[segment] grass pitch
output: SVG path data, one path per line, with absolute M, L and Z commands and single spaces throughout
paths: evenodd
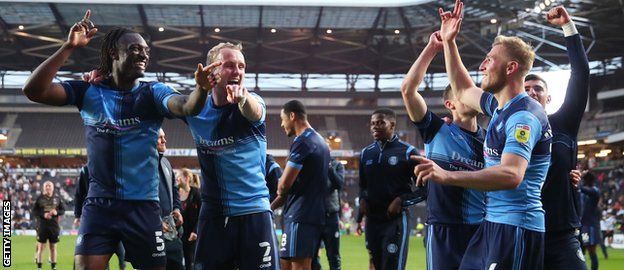
M 342 235 L 341 240 L 341 247 L 342 265 L 344 270 L 368 270 L 368 255 L 364 245 L 364 237 Z M 34 263 L 35 241 L 35 236 L 12 236 L 12 266 L 8 269 L 15 269 L 23 270 L 37 269 Z M 408 261 L 406 269 L 415 270 L 422 270 L 426 269 L 425 258 L 425 250 L 423 244 L 423 238 L 415 237 L 411 237 L 410 240 Z M 72 269 L 74 247 L 76 236 L 62 236 L 61 241 L 58 245 L 59 251 L 57 269 L 70 270 Z M 624 250 L 608 249 L 609 255 L 609 259 L 605 260 L 599 250 L 600 270 L 619 270 L 624 269 Z M 114 255 L 111 261 L 111 270 L 118 270 L 117 258 Z M 49 250 L 47 248 L 44 257 L 44 265 L 43 269 L 48 270 L 51 266 L 47 263 L 47 259 Z M 329 269 L 324 254 L 321 259 L 324 269 Z M 589 258 L 586 256 L 588 264 L 589 270 Z M 127 269 L 131 269 L 129 263 Z M 321 253 L 325 253 L 323 249 Z

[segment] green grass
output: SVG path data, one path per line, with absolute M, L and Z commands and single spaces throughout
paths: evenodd
M 364 247 L 364 237 L 350 236 L 343 236 L 341 239 L 341 252 L 343 265 L 343 269 L 348 270 L 364 270 L 368 269 L 368 254 Z M 35 269 L 34 259 L 35 243 L 35 238 L 31 236 L 12 236 L 12 265 L 10 269 Z M 406 269 L 414 270 L 425 269 L 425 256 L 422 238 L 412 237 L 410 241 L 408 261 Z M 61 241 L 58 245 L 59 252 L 58 261 L 58 269 L 72 269 L 73 256 L 75 236 L 62 236 Z M 609 260 L 604 260 L 599 252 L 600 266 L 600 270 L 619 270 L 624 269 L 624 250 L 619 250 L 609 249 Z M 114 255 L 111 264 L 111 270 L 118 270 L 116 258 Z M 324 269 L 328 269 L 326 260 L 323 255 L 322 262 Z M 44 257 L 44 261 L 47 261 L 48 253 L 47 248 Z M 44 269 L 50 269 L 49 264 L 45 263 Z M 587 261 L 589 264 L 589 257 Z

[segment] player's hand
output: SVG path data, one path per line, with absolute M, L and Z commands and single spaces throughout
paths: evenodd
M 46 212 L 45 214 L 44 212 L 44 218 L 49 220 L 50 219 L 52 218 L 52 214 L 50 212 Z
M 197 234 L 193 232 L 189 235 L 188 241 L 195 241 L 197 238 Z
M 581 179 L 581 171 L 577 170 L 571 170 L 569 174 L 570 176 L 571 183 L 576 187 L 578 187 L 578 185 Z
M 50 214 L 53 216 L 57 215 L 57 211 L 54 209 L 50 211 Z
M 105 76 L 101 75 L 97 69 L 94 69 L 87 73 L 83 74 L 82 78 L 83 80 L 92 84 L 97 84 L 101 82 L 101 81 L 105 79 Z
M 177 227 L 181 226 L 184 222 L 183 217 L 179 209 L 175 209 L 172 213 L 172 217 L 173 216 L 176 223 L 175 224 Z
M 162 231 L 165 232 L 170 232 L 171 230 L 171 229 L 167 223 L 166 222 L 162 222 Z
M 226 86 L 227 96 L 227 101 L 232 104 L 236 104 L 243 100 L 247 98 L 248 91 L 245 87 L 238 85 L 228 85 Z
M 456 0 L 455 5 L 453 12 L 449 11 L 443 12 L 445 11 L 441 8 L 438 9 L 441 20 L 440 36 L 443 41 L 451 41 L 455 39 L 460 30 L 462 20 L 463 2 L 460 0 Z
M 80 226 L 80 218 L 75 218 L 73 222 L 74 227 L 77 228 Z
M 440 31 L 435 31 L 435 32 L 431 34 L 428 42 L 427 46 L 434 50 L 435 52 L 439 52 L 443 51 L 443 46 L 442 39 L 440 35 Z
M 66 44 L 72 48 L 76 48 L 85 47 L 91 40 L 94 37 L 98 30 L 90 20 L 91 11 L 87 10 L 84 17 L 81 21 L 77 22 L 71 27 Z
M 569 22 L 570 22 L 570 17 L 566 9 L 562 6 L 557 6 L 548 11 L 547 15 L 546 13 L 546 18 L 549 23 L 556 25 L 561 27 Z
M 359 223 L 357 224 L 356 233 L 358 235 L 362 235 L 363 233 L 363 231 L 361 223 Z
M 390 218 L 396 217 L 401 214 L 402 208 L 402 201 L 400 197 L 396 197 L 391 203 L 388 207 L 387 212 L 387 216 Z
M 222 61 L 218 61 L 211 64 L 206 67 L 203 66 L 203 64 L 199 63 L 197 69 L 194 74 L 196 83 L 199 89 L 203 91 L 207 92 L 211 91 L 214 86 L 221 80 L 218 74 L 213 73 L 216 67 L 222 66 Z
M 414 174 L 417 176 L 416 183 L 419 186 L 424 186 L 427 181 L 433 181 L 440 184 L 446 184 L 450 177 L 449 172 L 441 168 L 434 162 L 426 158 L 419 156 L 411 156 L 409 158 L 419 163 L 414 167 Z
M 451 118 L 447 117 L 443 117 L 442 120 L 448 125 L 452 124 L 453 120 Z
M 271 210 L 274 210 L 282 206 L 284 203 L 286 199 L 286 197 L 284 196 L 278 195 L 271 204 Z

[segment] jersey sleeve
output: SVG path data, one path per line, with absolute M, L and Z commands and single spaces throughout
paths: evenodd
M 512 153 L 523 157 L 528 161 L 530 161 L 531 153 L 534 147 L 541 137 L 542 131 L 541 123 L 540 122 L 535 115 L 527 111 L 520 111 L 515 113 L 506 121 L 505 130 L 506 139 L 503 153 Z
M 297 138 L 293 143 L 288 159 L 287 165 L 296 169 L 301 170 L 304 162 L 307 157 L 313 150 L 307 145 L 302 138 Z
M 262 97 L 255 93 L 250 93 L 250 95 L 258 101 L 258 102 L 262 107 L 262 115 L 260 119 L 258 121 L 252 122 L 253 125 L 257 127 L 264 123 L 266 118 L 266 104 Z
M 480 102 L 481 109 L 486 116 L 492 117 L 493 114 L 498 106 L 498 102 L 497 101 L 491 93 L 487 92 L 483 92 Z
M 443 120 L 435 114 L 428 110 L 420 122 L 412 122 L 418 128 L 419 132 L 425 143 L 430 143 L 433 139 L 444 123 L 444 120 Z
M 87 90 L 91 85 L 90 83 L 80 80 L 72 80 L 68 81 L 65 81 L 61 83 L 65 91 L 66 95 L 66 101 L 65 105 L 73 105 L 81 109 L 84 97 Z
M 151 88 L 152 88 L 154 100 L 156 106 L 160 114 L 168 118 L 173 118 L 173 115 L 169 109 L 167 104 L 169 99 L 175 95 L 179 95 L 181 94 L 169 86 L 163 83 L 158 82 L 153 84 Z

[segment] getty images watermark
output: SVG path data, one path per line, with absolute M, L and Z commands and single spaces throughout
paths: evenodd
M 2 262 L 4 267 L 11 267 L 11 242 L 10 238 L 11 234 L 11 218 L 12 220 L 11 211 L 11 200 L 3 200 L 2 211 L 2 226 L 3 248 L 3 253 Z

